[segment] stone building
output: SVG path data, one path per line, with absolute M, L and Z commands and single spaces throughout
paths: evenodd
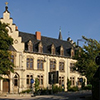
M 6 4 L 5 9 L 5 10 L 3 14 L 3 18 L 0 19 L 1 22 L 7 23 L 10 25 L 7 27 L 9 36 L 11 36 L 13 39 L 13 45 L 9 47 L 10 52 L 11 50 L 12 56 L 11 54 L 12 59 L 11 61 L 15 64 L 14 73 L 10 73 L 10 74 L 2 77 L 6 78 L 6 81 L 2 80 L 0 80 L 0 92 L 18 93 L 24 90 L 26 90 L 30 88 L 31 79 L 33 76 L 33 79 L 38 78 L 39 82 L 39 87 L 42 88 L 50 88 L 51 85 L 47 82 L 49 81 L 48 73 L 54 71 L 58 71 L 59 73 L 58 85 L 62 85 L 63 84 L 65 88 L 65 91 L 67 91 L 67 79 L 68 77 L 71 81 L 71 85 L 73 86 L 80 85 L 79 78 L 83 77 L 84 79 L 85 77 L 80 75 L 77 71 L 73 71 L 74 63 L 75 65 L 76 60 L 73 60 L 72 57 L 74 56 L 75 52 L 75 47 L 71 39 L 69 37 L 66 41 L 62 39 L 61 33 L 61 29 L 59 32 L 59 36 L 58 39 L 47 37 L 41 35 L 41 32 L 38 31 L 33 34 L 22 32 L 19 31 L 17 26 L 14 23 L 13 25 L 13 20 L 10 16 L 10 12 L 8 11 L 8 7 Z M 33 84 L 34 86 L 34 83 Z

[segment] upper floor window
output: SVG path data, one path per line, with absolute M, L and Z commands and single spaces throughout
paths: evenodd
M 55 71 L 56 69 L 56 60 L 50 60 L 50 71 Z
M 75 67 L 75 63 L 73 62 L 71 63 L 70 64 L 70 71 L 73 72 Z
M 60 48 L 60 55 L 63 56 L 64 54 L 64 50 L 62 45 Z
M 44 60 L 40 59 L 38 59 L 37 62 L 37 70 L 43 70 L 44 68 Z
M 51 49 L 51 54 L 55 54 L 55 47 L 53 43 Z
M 28 51 L 31 52 L 33 51 L 33 45 L 31 40 L 29 40 L 28 45 Z
M 33 69 L 33 58 L 27 58 L 27 69 Z
M 64 71 L 64 62 L 59 62 L 59 71 Z
M 14 55 L 11 55 L 11 61 L 14 65 Z
M 42 42 L 40 42 L 38 48 L 40 54 L 41 52 L 42 54 L 43 50 Z

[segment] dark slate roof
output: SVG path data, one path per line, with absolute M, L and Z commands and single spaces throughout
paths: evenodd
M 14 47 L 11 45 L 9 47 L 10 52 L 11 51 L 16 51 Z
M 64 49 L 64 56 L 70 56 L 70 51 L 73 45 L 69 42 L 67 41 L 56 39 L 43 36 L 41 36 L 41 41 L 36 39 L 36 38 L 35 34 L 31 34 L 23 32 L 19 32 L 19 36 L 22 37 L 22 42 L 26 43 L 25 44 L 25 50 L 28 50 L 28 48 L 27 44 L 29 40 L 31 40 L 33 44 L 33 52 L 38 52 L 38 46 L 39 42 L 42 42 L 43 48 L 43 53 L 51 54 L 51 50 L 50 52 L 51 48 L 51 45 L 54 44 L 56 48 L 56 55 L 60 55 L 60 51 L 59 53 L 60 50 L 57 49 L 60 49 L 61 44 L 62 45 Z

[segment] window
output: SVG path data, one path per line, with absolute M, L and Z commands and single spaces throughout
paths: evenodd
M 62 85 L 60 86 L 64 85 L 64 76 L 61 77 L 60 75 L 59 80 L 59 85 Z
M 50 63 L 50 71 L 55 71 L 56 69 L 56 61 L 55 60 L 51 60 Z
M 73 72 L 75 67 L 75 63 L 70 63 L 70 71 Z
M 64 54 L 64 50 L 62 45 L 60 48 L 60 55 L 63 56 Z
M 71 85 L 74 86 L 75 84 L 75 78 L 74 77 L 70 77 Z
M 27 58 L 27 69 L 33 69 L 33 58 Z
M 38 59 L 37 62 L 37 69 L 39 70 L 43 70 L 44 66 L 43 68 L 44 64 L 44 60 L 40 59 Z
M 39 75 L 37 76 L 39 83 L 39 85 L 42 86 L 43 84 L 43 75 Z
M 27 76 L 26 81 L 27 87 L 30 87 L 31 85 L 31 80 L 33 76 L 31 75 L 27 75 L 26 78 Z
M 59 62 L 59 71 L 64 71 L 64 62 Z
M 15 75 L 14 78 L 14 86 L 18 86 L 18 75 Z
M 28 43 L 28 51 L 31 52 L 33 51 L 33 45 L 31 41 L 31 39 Z
M 39 53 L 42 53 L 43 51 L 42 41 L 41 43 L 40 41 L 39 46 Z
M 72 47 L 71 52 L 71 57 L 75 56 L 74 55 L 74 49 Z
M 14 55 L 11 55 L 11 61 L 14 65 Z
M 51 54 L 54 55 L 55 53 L 55 47 L 53 43 L 51 49 Z
M 77 81 L 78 85 L 81 85 L 81 83 L 80 80 L 79 82 L 80 78 L 77 78 Z

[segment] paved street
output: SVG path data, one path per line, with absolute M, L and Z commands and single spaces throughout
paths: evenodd
M 14 96 L 2 97 L 4 96 L 0 97 L 0 100 L 90 100 L 92 99 L 87 99 L 87 97 L 91 96 L 91 91 L 82 91 L 80 92 L 64 92 L 52 95 L 43 95 L 32 97 L 28 95 L 27 97 L 27 95 L 22 97 L 23 96 L 16 96 L 18 95 Z

